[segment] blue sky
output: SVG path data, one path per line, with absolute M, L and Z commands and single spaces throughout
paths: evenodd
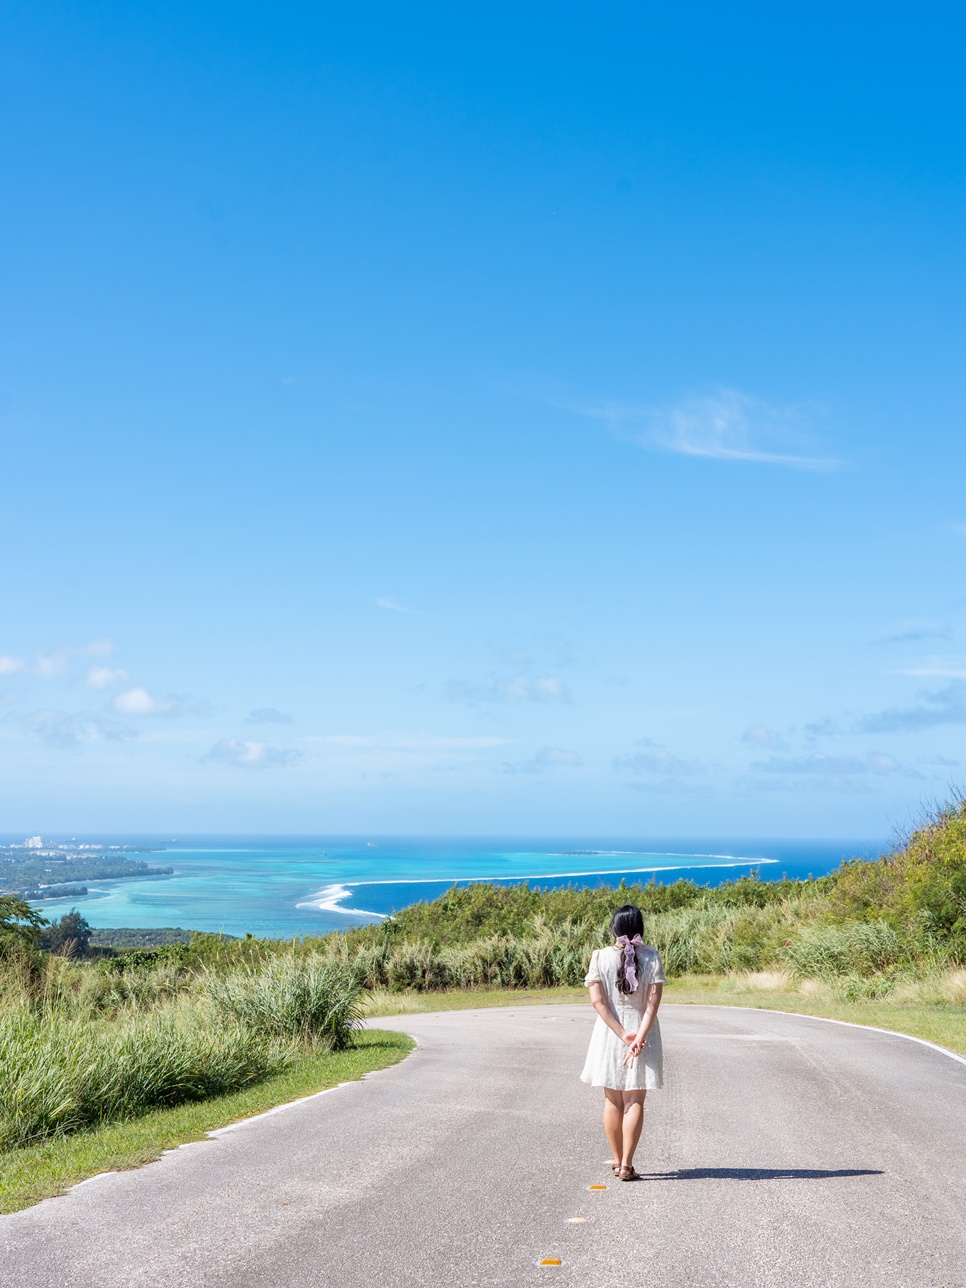
M 958 6 L 808 5 L 426 5 L 14 3 L 5 8 L 2 66 L 4 275 L 0 380 L 2 593 L 0 619 L 0 829 L 748 835 L 881 836 L 966 776 L 966 533 L 963 9 Z

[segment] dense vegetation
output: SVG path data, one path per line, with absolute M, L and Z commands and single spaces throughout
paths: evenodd
M 48 892 L 45 887 L 75 884 L 89 881 L 172 874 L 173 870 L 170 866 L 155 866 L 142 860 L 113 855 L 78 855 L 66 852 L 41 852 L 7 849 L 0 850 L 0 893 L 19 893 L 32 898 L 55 897 L 71 897 L 63 891 Z
M 835 874 L 814 880 L 767 882 L 752 876 L 709 889 L 690 882 L 544 891 L 528 886 L 471 885 L 401 911 L 393 919 L 343 933 L 289 942 L 167 931 L 160 945 L 141 931 L 115 932 L 114 947 L 102 946 L 76 911 L 51 924 L 23 900 L 0 895 L 0 1148 L 240 1087 L 264 1077 L 308 1046 L 338 1049 L 350 1042 L 366 990 L 580 986 L 591 949 L 609 941 L 608 923 L 615 904 L 636 901 L 645 912 L 647 938 L 661 950 L 669 978 L 690 974 L 749 976 L 756 972 L 777 972 L 794 987 L 824 986 L 847 998 L 907 997 L 938 1002 L 966 999 L 966 801 L 932 815 L 891 853 L 876 861 L 847 861 Z
M 189 932 L 180 928 L 163 927 L 165 928 L 119 928 L 97 929 L 92 931 L 90 942 L 93 946 L 110 947 L 116 949 L 154 947 L 176 943 L 188 944 L 190 940 Z

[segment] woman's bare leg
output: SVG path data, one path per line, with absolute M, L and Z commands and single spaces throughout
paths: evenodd
M 626 1091 L 617 1094 L 622 1095 L 622 1123 L 619 1135 L 622 1144 L 621 1169 L 632 1168 L 634 1155 L 642 1133 L 644 1108 L 646 1091 Z
M 604 1088 L 605 1103 L 604 1108 L 604 1127 L 606 1135 L 614 1156 L 614 1166 L 620 1166 L 622 1162 L 623 1147 L 624 1095 L 621 1091 L 609 1088 Z

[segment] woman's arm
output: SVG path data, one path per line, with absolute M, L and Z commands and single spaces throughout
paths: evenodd
M 631 1055 L 636 1057 L 645 1045 L 648 1035 L 656 1017 L 663 993 L 663 984 L 651 984 L 648 989 L 646 1007 L 638 1030 L 631 1045 Z
M 605 996 L 602 984 L 595 981 L 589 985 L 590 1000 L 594 1008 L 607 1025 L 621 1040 L 629 1045 L 636 1039 L 636 1035 L 631 1031 L 625 1030 L 620 1024 L 610 1007 Z

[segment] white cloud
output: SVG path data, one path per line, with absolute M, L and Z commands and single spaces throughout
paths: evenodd
M 741 735 L 741 741 L 753 745 L 773 750 L 786 750 L 786 744 L 778 732 L 764 725 L 755 725 L 745 729 Z
M 401 604 L 395 600 L 390 598 L 378 598 L 375 602 L 378 607 L 390 611 L 398 613 L 409 614 L 415 610 Z
M 165 714 L 169 709 L 169 704 L 154 698 L 144 686 L 138 686 L 117 695 L 114 699 L 112 704 L 115 710 L 123 714 L 139 716 Z
M 721 388 L 712 395 L 688 398 L 673 406 L 661 409 L 639 404 L 606 401 L 575 408 L 583 414 L 608 423 L 616 432 L 645 448 L 689 456 L 736 462 L 771 464 L 795 469 L 818 470 L 837 468 L 843 463 L 834 459 L 787 451 L 788 447 L 802 443 L 801 411 L 794 407 L 776 408 L 752 396 L 731 388 Z
M 8 654 L 0 654 L 0 674 L 8 674 L 21 673 L 42 678 L 55 678 L 63 675 L 67 672 L 71 657 L 81 656 L 108 656 L 113 648 L 111 641 L 104 639 L 99 639 L 80 646 L 67 644 L 61 645 L 36 654 L 32 663 L 27 663 L 25 659 Z
M 487 705 L 499 702 L 520 702 L 546 704 L 560 703 L 565 705 L 571 701 L 571 696 L 566 686 L 559 678 L 551 676 L 529 676 L 521 674 L 508 677 L 495 677 L 481 684 L 454 680 L 447 685 L 446 694 L 452 700 L 465 702 L 471 705 Z
M 537 751 L 532 759 L 528 761 L 502 764 L 502 772 L 509 774 L 541 774 L 551 770 L 578 767 L 583 764 L 581 757 L 575 752 L 563 748 L 551 747 L 542 747 Z
M 158 716 L 203 715 L 208 713 L 210 709 L 207 703 L 188 694 L 178 695 L 169 695 L 164 698 L 155 697 L 143 686 L 136 686 L 117 695 L 111 704 L 113 709 L 124 715 L 131 716 Z
M 113 650 L 112 642 L 107 639 L 97 639 L 84 645 L 77 646 L 69 644 L 60 645 L 36 655 L 33 665 L 29 669 L 32 674 L 44 678 L 55 678 L 66 674 L 72 658 L 87 656 L 104 657 L 110 655 Z
M 259 741 L 233 738 L 224 738 L 215 743 L 208 753 L 201 757 L 201 762 L 216 762 L 249 769 L 260 769 L 285 767 L 296 763 L 303 758 L 303 752 L 292 749 L 280 749 Z
M 68 648 L 64 647 L 37 654 L 30 670 L 32 674 L 44 678 L 53 678 L 66 674 L 70 652 Z
M 89 669 L 86 679 L 87 686 L 96 689 L 105 689 L 116 683 L 120 683 L 130 678 L 128 672 L 120 668 L 113 668 L 102 666 L 94 666 Z
M 246 718 L 245 722 L 251 724 L 286 723 L 292 723 L 292 717 L 272 707 L 256 709 L 250 712 Z

